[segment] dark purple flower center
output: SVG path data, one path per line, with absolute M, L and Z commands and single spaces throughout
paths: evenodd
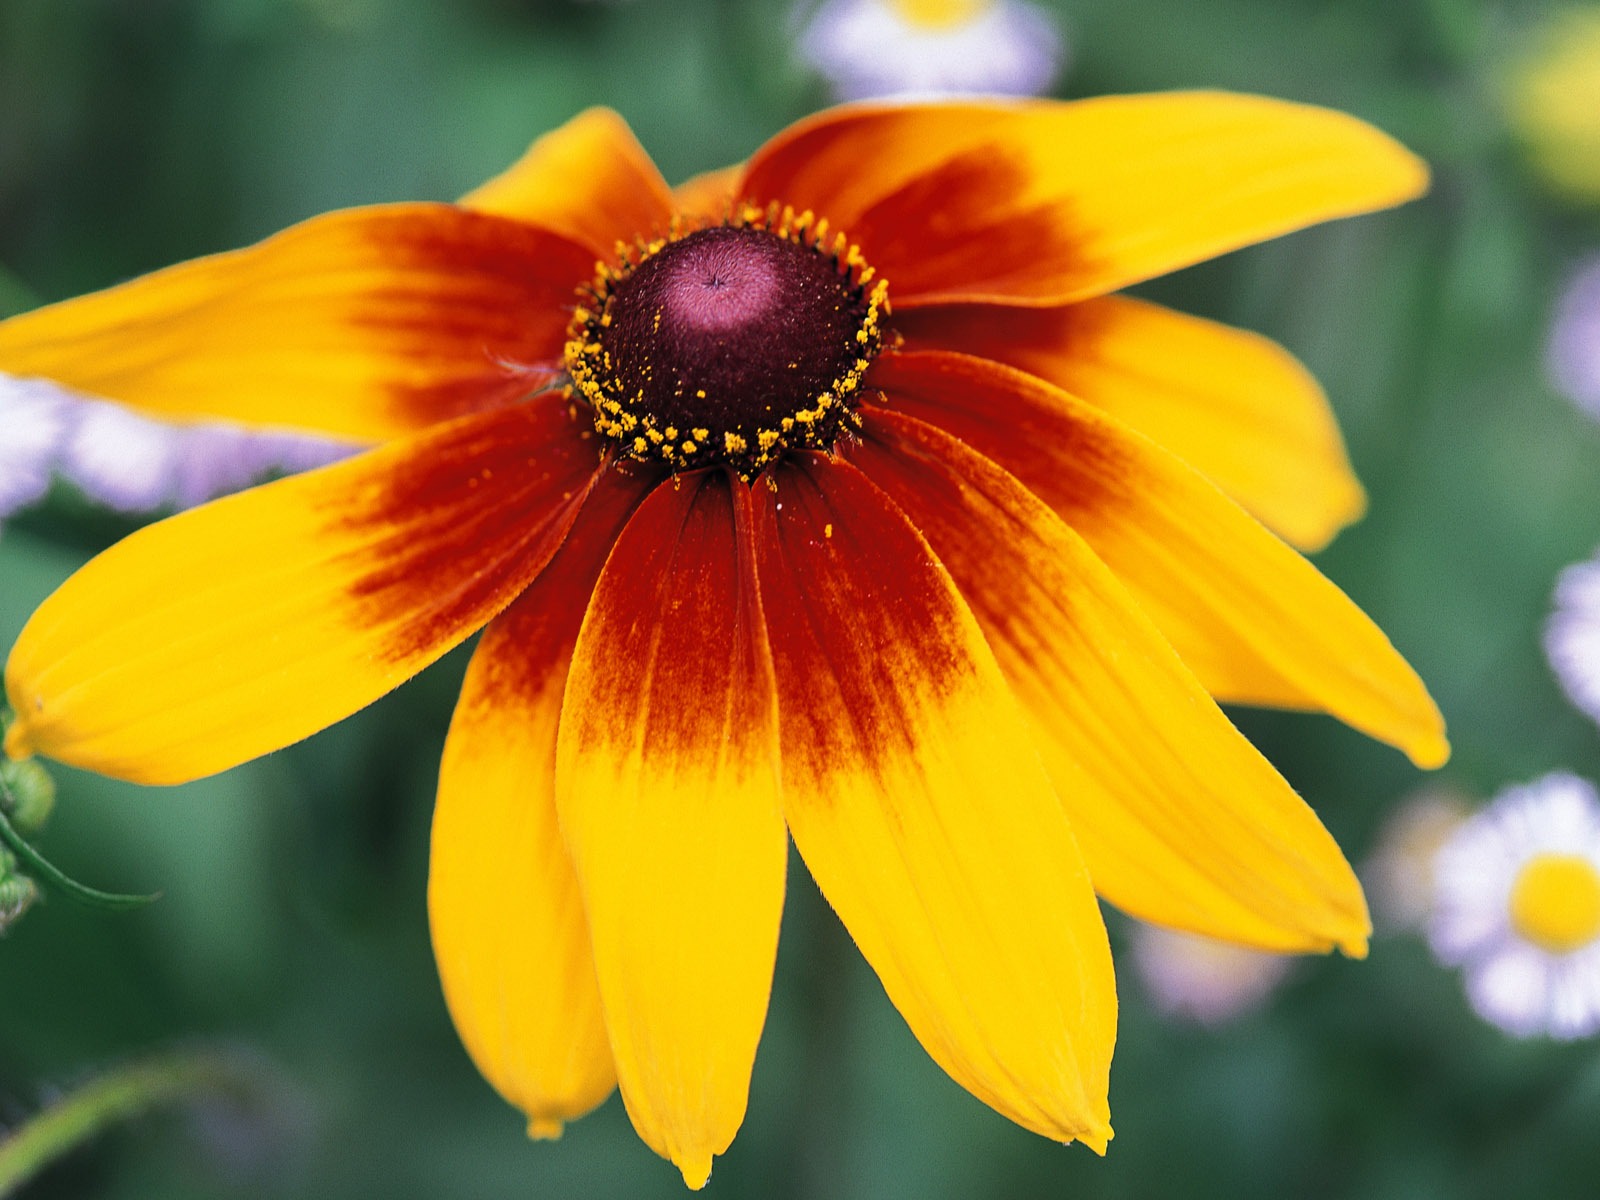
M 574 322 L 565 356 L 576 394 L 592 406 L 597 429 L 631 457 L 666 462 L 679 469 L 727 462 L 749 478 L 790 448 L 828 448 L 856 420 L 855 407 L 863 375 L 877 349 L 884 289 L 841 237 L 828 245 L 815 237 L 817 226 L 786 216 L 775 230 L 769 223 L 710 227 L 647 248 L 638 262 L 602 271 Z

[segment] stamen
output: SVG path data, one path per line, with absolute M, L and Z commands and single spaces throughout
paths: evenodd
M 1568 953 L 1600 938 L 1600 872 L 1588 858 L 1572 854 L 1544 853 L 1532 857 L 1517 874 L 1510 897 L 1512 926 L 1527 940 L 1551 953 Z

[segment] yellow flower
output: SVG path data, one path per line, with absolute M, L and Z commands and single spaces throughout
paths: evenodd
M 1322 395 L 1294 360 L 1262 339 L 1109 292 L 1301 225 L 1403 202 L 1426 186 L 1423 165 L 1384 135 L 1344 115 L 1250 96 L 1173 94 L 1060 103 L 863 106 L 826 112 L 780 133 L 747 163 L 670 190 L 618 117 L 594 110 L 536 142 L 520 163 L 458 204 L 393 205 L 330 214 L 240 251 L 190 263 L 0 324 L 0 367 L 175 418 L 217 417 L 384 443 L 350 461 L 222 500 L 139 531 L 86 566 L 37 611 L 12 653 L 5 680 L 17 717 L 6 747 L 153 784 L 193 779 L 296 741 L 367 704 L 485 625 L 446 744 L 434 830 L 429 909 L 445 995 L 483 1073 L 547 1136 L 619 1087 L 639 1134 L 698 1187 L 741 1123 L 776 951 L 789 837 L 927 1051 L 966 1089 L 1029 1130 L 1104 1150 L 1116 1004 L 1097 894 L 1150 921 L 1272 950 L 1364 950 L 1370 925 L 1357 879 L 1313 813 L 1224 717 L 1212 697 L 1326 711 L 1434 766 L 1448 754 L 1439 717 L 1420 682 L 1366 617 L 1249 511 L 1304 547 L 1323 543 L 1363 505 Z
M 1578 200 L 1600 203 L 1600 6 L 1569 11 L 1544 30 L 1537 50 L 1522 64 L 1513 79 L 1510 96 L 1512 118 L 1527 143 L 1535 164 L 1554 188 Z

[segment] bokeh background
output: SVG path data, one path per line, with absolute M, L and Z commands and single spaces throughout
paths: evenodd
M 1505 83 L 1555 7 L 1540 0 L 1054 0 L 1073 52 L 1059 95 L 1217 85 L 1333 105 L 1373 120 L 1425 155 L 1438 172 L 1431 196 L 1401 211 L 1312 230 L 1181 273 L 1140 290 L 1167 303 L 1270 334 L 1299 354 L 1328 388 L 1371 499 L 1371 513 L 1317 559 L 1377 620 L 1433 687 L 1457 748 L 1441 782 L 1475 798 L 1558 766 L 1600 775 L 1600 733 L 1561 696 L 1538 647 L 1556 572 L 1600 543 L 1600 431 L 1544 382 L 1542 352 L 1559 288 L 1584 255 L 1600 252 L 1600 216 L 1549 194 L 1509 127 Z M 165 892 L 148 911 L 109 915 L 52 898 L 0 939 L 0 1123 L 17 1122 L 54 1095 L 129 1057 L 202 1040 L 249 1048 L 268 1082 L 260 1106 L 160 1112 L 118 1129 L 48 1171 L 24 1195 L 92 1200 L 205 1197 L 681 1197 L 681 1180 L 634 1137 L 616 1097 L 553 1144 L 535 1144 L 472 1067 L 449 1025 L 430 958 L 424 904 L 428 823 L 438 754 L 465 658 L 460 651 L 383 702 L 303 744 L 203 783 L 154 791 L 61 770 L 62 798 L 42 848 L 71 872 L 97 886 Z M 333 206 L 458 195 L 511 161 L 532 137 L 592 103 L 617 107 L 672 180 L 738 159 L 827 95 L 795 56 L 795 10 L 756 0 L 0 0 L 0 315 L 90 289 L 184 258 L 242 244 Z M 1482 1023 L 1415 935 L 1379 933 L 1368 961 L 1305 960 L 1261 1010 L 1207 1030 L 1161 1017 L 1132 970 L 1121 971 L 1122 1024 L 1110 1095 L 1118 1135 L 1106 1158 L 1048 1143 L 1003 1121 L 946 1079 L 923 1054 L 796 863 L 771 1009 L 745 1128 L 710 1180 L 710 1197 L 1408 1197 L 1592 1196 L 1600 1173 L 1600 1054 L 1595 1043 L 1516 1042 Z M 1401 756 L 1323 718 L 1240 712 L 1236 719 L 1319 811 L 1354 861 L 1370 853 L 1387 814 L 1423 781 Z M 0 534 L 0 648 L 10 645 L 30 609 L 84 559 L 135 526 L 62 487 Z

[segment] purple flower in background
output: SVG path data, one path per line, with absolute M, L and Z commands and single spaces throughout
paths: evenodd
M 58 471 L 95 501 L 120 511 L 137 512 L 168 507 L 186 508 L 245 487 L 269 474 L 292 472 L 326 464 L 348 455 L 356 448 L 347 444 L 291 434 L 264 433 L 219 423 L 180 425 L 146 419 L 114 404 L 80 400 L 73 428 L 62 444 Z
M 1554 598 L 1555 608 L 1546 625 L 1544 643 L 1548 659 L 1557 678 L 1573 704 L 1600 723 L 1600 559 L 1592 559 L 1567 567 L 1558 578 Z
M 84 398 L 47 382 L 0 377 L 0 516 L 39 501 L 54 474 L 65 478 L 98 503 L 120 511 L 137 513 L 169 508 L 185 508 L 243 488 L 273 473 L 290 473 L 330 463 L 358 449 L 348 444 L 294 434 L 256 431 L 219 423 L 183 425 L 146 418 L 115 404 Z
M 68 403 L 58 388 L 48 383 L 0 378 L 0 517 L 37 502 L 48 490 L 56 454 L 68 427 Z
M 1589 261 L 1570 282 L 1558 307 L 1548 349 L 1548 369 L 1554 385 L 1592 417 L 1600 421 L 1600 257 Z

